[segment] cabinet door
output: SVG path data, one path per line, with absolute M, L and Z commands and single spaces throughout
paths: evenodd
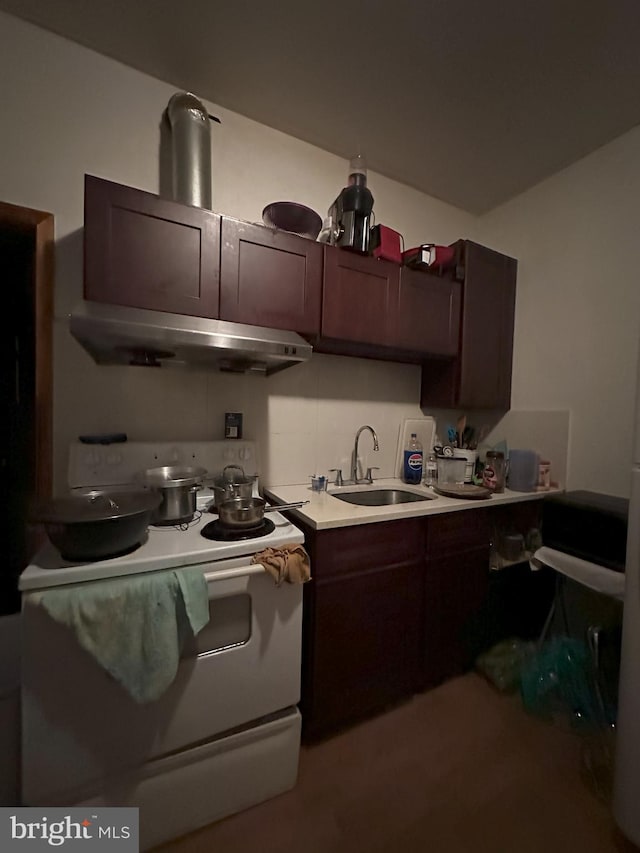
M 458 357 L 449 361 L 432 359 L 424 364 L 422 372 L 421 406 L 483 408 L 508 410 L 510 406 L 517 260 L 469 241 L 459 241 L 460 262 L 458 266 L 463 282 L 461 335 Z
M 472 652 L 477 644 L 473 633 L 477 627 L 477 617 L 481 612 L 488 588 L 489 570 L 489 556 L 492 515 L 485 507 L 466 512 L 446 513 L 428 518 L 423 611 L 423 686 L 432 687 L 446 679 L 462 672 L 472 664 Z
M 362 256 L 340 248 L 325 246 L 321 333 L 323 338 L 383 346 L 393 346 L 394 327 L 399 285 L 399 266 L 367 256 Z
M 508 410 L 510 405 L 517 261 L 511 258 L 470 241 L 465 241 L 464 295 L 458 404 L 471 408 L 491 408 Z
M 304 526 L 305 542 L 313 567 L 313 580 L 304 589 L 302 704 L 304 738 L 313 739 L 413 693 L 420 678 L 422 585 L 423 581 L 424 519 L 403 520 L 319 531 Z
M 475 646 L 474 639 L 471 633 L 475 627 L 473 621 L 482 609 L 487 593 L 489 577 L 489 547 L 487 546 L 451 555 L 428 558 L 425 569 L 423 631 L 423 687 L 432 687 L 447 679 L 463 672 L 473 664 L 472 651 Z
M 394 346 L 419 353 L 455 356 L 458 351 L 461 301 L 461 286 L 459 282 L 418 270 L 412 270 L 405 267 L 400 272 L 398 305 L 397 309 Z
M 84 295 L 88 300 L 209 318 L 218 318 L 219 278 L 220 217 L 208 211 L 161 199 L 154 195 L 87 175 L 85 179 L 84 278 Z
M 313 593 L 313 644 L 311 658 L 312 676 L 303 707 L 303 724 L 307 738 L 323 734 L 387 706 L 412 693 L 417 685 L 420 642 L 419 628 L 422 563 L 389 567 L 315 583 Z
M 225 320 L 293 331 L 309 336 L 319 333 L 322 274 L 322 246 L 307 238 L 223 217 L 222 234 L 220 317 Z

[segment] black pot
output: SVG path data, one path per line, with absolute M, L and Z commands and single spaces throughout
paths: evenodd
M 139 490 L 127 492 L 94 492 L 55 499 L 40 505 L 33 513 L 34 520 L 43 524 L 49 538 L 64 560 L 76 562 L 87 562 L 115 557 L 130 552 L 144 541 L 153 512 L 160 503 L 161 497 L 156 492 Z

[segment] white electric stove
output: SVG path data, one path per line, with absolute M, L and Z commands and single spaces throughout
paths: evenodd
M 186 525 L 149 527 L 146 541 L 138 548 L 125 556 L 92 562 L 80 563 L 64 561 L 55 547 L 49 543 L 35 557 L 20 578 L 20 589 L 24 591 L 142 572 L 242 558 L 268 547 L 277 547 L 287 543 L 301 543 L 304 537 L 299 530 L 278 513 L 270 511 L 265 527 L 256 532 L 229 531 L 223 538 L 212 540 L 203 536 L 203 530 L 218 517 L 209 510 L 213 507 L 213 492 L 205 487 L 197 494 L 197 511 L 193 521 Z M 71 492 L 97 488 L 109 488 L 116 490 L 140 487 L 135 485 L 136 474 L 149 468 L 167 465 L 187 465 L 205 468 L 211 475 L 219 475 L 227 465 L 240 466 L 247 476 L 259 475 L 255 443 L 247 441 L 217 441 L 180 443 L 128 442 L 106 446 L 75 443 L 70 446 L 68 480 Z M 258 495 L 259 478 L 255 480 L 254 493 Z
M 296 707 L 300 694 L 302 586 L 287 584 L 278 587 L 260 564 L 251 563 L 252 556 L 263 548 L 302 543 L 304 535 L 278 512 L 268 514 L 274 529 L 261 537 L 219 542 L 202 537 L 203 528 L 217 517 L 208 511 L 213 495 L 203 490 L 193 522 L 179 527 L 149 527 L 147 540 L 130 554 L 112 559 L 82 563 L 65 562 L 51 543 L 43 548 L 20 577 L 23 596 L 22 793 L 24 806 L 126 805 L 139 807 L 143 850 L 285 791 L 296 783 L 301 717 Z M 144 572 L 198 565 L 207 579 L 211 621 L 184 651 L 176 680 L 157 702 L 139 706 L 80 648 L 71 632 L 59 625 L 29 599 L 34 591 L 65 584 L 82 584 Z M 227 464 L 241 464 L 246 474 L 258 474 L 255 446 L 250 442 L 169 443 L 127 443 L 120 445 L 94 446 L 74 444 L 70 451 L 69 483 L 72 488 L 120 487 L 132 482 L 135 472 L 162 465 L 193 464 L 218 475 Z

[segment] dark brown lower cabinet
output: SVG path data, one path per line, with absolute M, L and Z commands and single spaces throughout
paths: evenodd
M 420 602 L 415 592 L 420 583 L 421 564 L 379 567 L 365 572 L 317 583 L 313 593 L 316 626 L 312 659 L 313 673 L 312 702 L 302 710 L 306 734 L 319 734 L 382 709 L 414 692 L 417 686 Z
M 491 525 L 489 511 L 479 509 L 432 516 L 428 521 L 427 545 L 424 582 L 422 668 L 421 687 L 426 688 L 433 687 L 445 680 L 466 671 L 472 665 L 476 650 L 474 617 L 481 611 L 488 592 Z
M 490 510 L 481 508 L 420 518 L 316 531 L 303 525 L 312 568 L 312 580 L 304 589 L 302 698 L 303 736 L 308 741 L 322 737 L 460 673 L 471 667 L 478 650 L 478 631 L 489 585 L 489 546 L 492 524 Z
M 305 740 L 314 739 L 378 711 L 414 693 L 418 686 L 420 673 L 421 589 L 423 575 L 424 523 L 420 520 L 408 520 L 321 531 L 306 530 L 306 547 L 310 551 L 313 580 L 305 587 L 302 690 L 301 707 Z
M 427 561 L 425 577 L 425 595 L 423 649 L 423 688 L 432 687 L 469 669 L 473 664 L 475 645 L 475 629 L 474 618 L 483 606 L 487 594 L 489 577 L 489 549 L 484 547 Z

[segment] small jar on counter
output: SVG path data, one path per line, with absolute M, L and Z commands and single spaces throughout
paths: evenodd
M 542 491 L 548 491 L 551 487 L 551 461 L 541 459 L 539 462 L 539 472 L 537 490 Z
M 489 450 L 486 454 L 486 459 L 484 468 L 482 473 L 483 479 L 483 486 L 495 493 L 504 493 L 506 469 L 504 453 L 497 451 Z

